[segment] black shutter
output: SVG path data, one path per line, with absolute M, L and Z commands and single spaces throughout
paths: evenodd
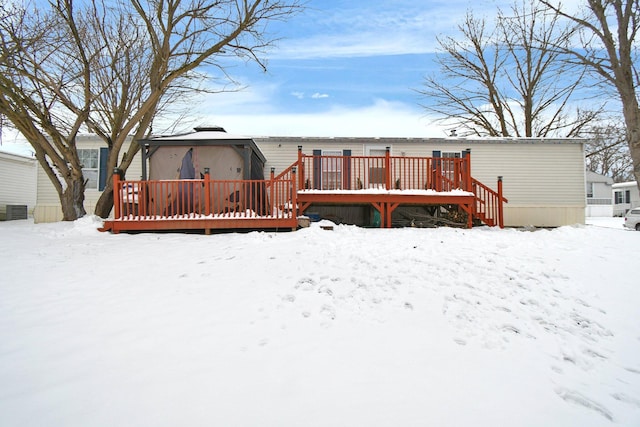
M 103 191 L 106 187 L 107 175 L 107 165 L 109 150 L 108 148 L 100 148 L 99 155 L 99 185 L 98 187 L 99 191 Z
M 321 174 L 322 158 L 321 160 L 322 150 L 313 150 L 313 184 L 312 189 L 321 189 L 321 181 L 322 179 Z
M 344 159 L 343 157 L 342 180 L 342 189 L 349 190 L 351 189 L 351 161 L 350 157 L 352 154 L 351 150 L 345 149 L 343 152 Z

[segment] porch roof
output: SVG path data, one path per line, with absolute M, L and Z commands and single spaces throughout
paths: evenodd
M 264 155 L 251 137 L 229 134 L 222 128 L 216 127 L 197 127 L 194 132 L 164 136 L 156 136 L 149 138 L 138 140 L 138 144 L 142 147 L 177 146 L 213 146 L 232 145 L 237 146 L 250 147 L 252 152 L 260 159 L 263 164 L 267 161 Z

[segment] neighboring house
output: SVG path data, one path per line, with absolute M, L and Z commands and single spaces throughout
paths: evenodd
M 302 146 L 303 152 L 307 154 L 317 153 L 325 155 L 342 154 L 347 150 L 353 155 L 383 155 L 388 146 L 393 156 L 432 156 L 435 151 L 443 157 L 459 157 L 466 148 L 471 149 L 471 176 L 496 190 L 498 176 L 502 176 L 504 181 L 504 196 L 509 200 L 504 206 L 505 226 L 532 226 L 549 227 L 584 223 L 586 203 L 584 153 L 583 141 L 578 139 L 498 138 L 360 138 L 284 137 L 255 137 L 254 140 L 267 159 L 266 171 L 273 167 L 277 173 L 292 164 L 296 159 L 298 145 Z
M 31 215 L 36 204 L 36 167 L 37 161 L 33 158 L 0 151 L 0 220 L 24 218 L 24 214 Z
M 78 153 L 84 166 L 83 175 L 87 181 L 86 185 L 84 206 L 87 214 L 93 214 L 97 202 L 105 186 L 106 180 L 109 175 L 106 165 L 108 150 L 103 140 L 94 135 L 81 135 L 77 141 Z M 63 217 L 59 197 L 49 178 L 38 163 L 37 172 L 37 201 L 33 215 L 35 223 L 61 221 Z M 141 163 L 139 155 L 136 155 L 126 174 L 129 179 L 141 179 Z
M 612 191 L 614 204 L 613 211 L 613 216 L 624 216 L 628 210 L 640 206 L 640 192 L 636 181 L 629 182 L 617 183 L 612 185 Z
M 342 154 L 349 149 L 352 155 L 382 156 L 388 146 L 393 156 L 432 156 L 436 151 L 442 157 L 459 157 L 465 149 L 471 149 L 471 168 L 473 177 L 496 190 L 498 177 L 502 175 L 504 182 L 504 196 L 509 200 L 504 206 L 505 225 L 551 227 L 585 223 L 586 197 L 583 141 L 575 139 L 499 138 L 474 139 L 458 138 L 353 138 L 291 137 L 253 137 L 254 141 L 266 159 L 264 174 L 268 176 L 272 167 L 277 175 L 295 162 L 299 144 L 305 154 L 321 153 L 325 155 Z M 87 165 L 88 176 L 93 176 L 85 196 L 85 209 L 91 214 L 101 191 L 101 176 L 107 172 L 101 166 L 106 150 L 102 141 L 95 136 L 85 136 L 78 141 L 78 147 L 89 151 L 85 153 L 90 160 Z M 46 175 L 39 167 L 38 182 L 38 201 L 35 212 L 36 222 L 59 221 L 62 217 L 58 196 Z M 141 159 L 137 155 L 126 174 L 127 179 L 136 180 L 142 175 Z
M 586 171 L 586 192 L 587 200 L 586 217 L 613 217 L 612 191 L 613 179 L 609 177 L 601 175 L 591 171 Z

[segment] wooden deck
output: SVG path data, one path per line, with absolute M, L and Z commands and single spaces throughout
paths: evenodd
M 114 218 L 105 222 L 103 231 L 203 230 L 207 233 L 217 229 L 297 229 L 299 217 L 313 205 L 369 205 L 379 212 L 382 227 L 392 227 L 392 213 L 400 206 L 445 206 L 463 213 L 465 225 L 470 228 L 475 220 L 493 226 L 503 226 L 502 204 L 507 201 L 502 195 L 502 183 L 499 179 L 495 191 L 471 177 L 471 157 L 468 152 L 461 158 L 417 157 L 392 157 L 387 149 L 386 156 L 338 156 L 304 155 L 300 146 L 297 161 L 278 175 L 272 170 L 268 180 L 214 181 L 206 173 L 203 179 L 186 180 L 138 181 L 123 180 L 114 172 Z

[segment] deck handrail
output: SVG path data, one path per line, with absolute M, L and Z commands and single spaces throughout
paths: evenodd
M 474 211 L 474 216 L 491 226 L 498 226 L 504 229 L 504 218 L 503 203 L 507 203 L 508 199 L 503 196 L 502 189 L 502 177 L 498 177 L 497 191 L 495 191 L 473 177 L 472 180 L 473 192 L 475 196 Z

